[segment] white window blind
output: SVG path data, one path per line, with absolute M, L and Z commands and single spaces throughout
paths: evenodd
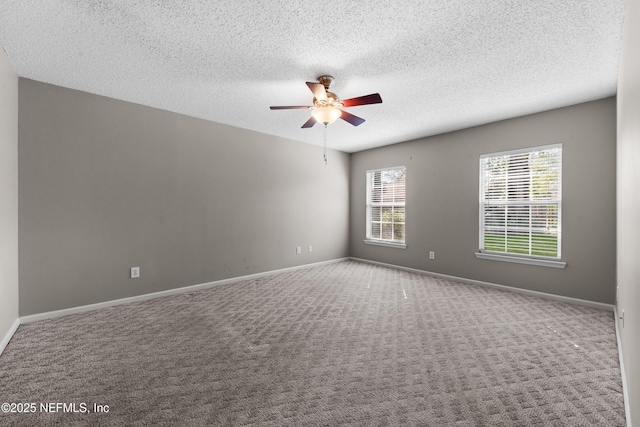
M 367 219 L 367 227 L 366 236 L 367 240 L 397 243 L 405 243 L 405 209 L 406 193 L 405 189 L 406 175 L 405 166 L 379 170 L 367 171 L 367 190 L 366 197 Z
M 562 144 L 484 155 L 480 157 L 480 252 L 495 253 L 556 259 L 561 259 L 561 198 Z

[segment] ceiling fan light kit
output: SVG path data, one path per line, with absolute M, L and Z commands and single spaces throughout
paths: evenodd
M 338 108 L 334 106 L 317 106 L 312 108 L 312 115 L 315 120 L 326 125 L 334 123 L 340 116 L 341 118 L 342 111 Z

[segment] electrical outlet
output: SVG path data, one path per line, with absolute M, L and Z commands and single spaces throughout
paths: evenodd
M 139 278 L 140 276 L 140 267 L 132 267 L 130 270 L 130 277 L 133 278 Z
M 309 245 L 308 248 L 308 252 L 310 252 L 310 254 L 313 250 L 312 245 Z
M 620 318 L 622 322 L 621 321 L 622 325 L 622 328 L 624 328 L 624 310 L 623 308 L 621 314 Z
M 296 247 L 296 254 L 301 254 L 302 250 L 301 252 L 301 247 Z
M 435 253 L 434 251 L 430 251 L 429 254 L 429 259 L 434 260 L 435 258 Z

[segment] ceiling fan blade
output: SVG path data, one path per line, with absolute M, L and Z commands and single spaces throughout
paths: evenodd
M 382 103 L 382 100 L 378 92 L 373 94 L 367 95 L 354 98 L 347 99 L 342 101 L 343 107 L 351 107 L 355 106 L 373 104 L 378 103 Z
M 349 113 L 343 110 L 341 110 L 342 114 L 341 114 L 340 118 L 348 122 L 354 126 L 358 126 L 364 122 L 366 120 L 359 117 Z
M 306 82 L 307 85 L 314 95 L 314 97 L 318 100 L 323 101 L 327 100 L 327 96 L 325 88 L 322 84 L 318 83 L 310 82 Z
M 301 128 L 309 128 L 314 126 L 317 121 L 316 120 L 312 115 L 308 121 L 303 124 Z
M 270 109 L 273 110 L 294 109 L 306 109 L 313 108 L 310 106 L 271 106 Z

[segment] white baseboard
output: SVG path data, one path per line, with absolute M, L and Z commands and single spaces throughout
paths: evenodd
M 0 342 L 0 355 L 1 355 L 21 323 L 19 318 L 14 321 L 14 322 L 6 334 Z
M 352 257 L 350 259 L 354 261 L 376 265 L 397 269 L 405 271 L 458 281 L 512 292 L 563 302 L 590 307 L 613 312 L 615 307 L 611 304 L 608 304 L 558 295 L 508 286 L 448 275 L 391 264 Z
M 422 274 L 484 286 L 553 300 L 587 306 L 614 312 L 613 305 L 552 294 L 518 288 L 438 273 L 353 257 L 345 257 L 332 260 L 264 272 L 178 288 L 103 302 L 24 316 L 20 317 L 15 328 L 9 335 L 9 340 L 20 323 L 26 323 L 59 317 L 71 314 L 84 312 L 128 303 L 142 301 L 172 295 L 200 290 L 231 283 L 254 279 L 295 270 L 350 260 Z M 2 343 L 6 344 L 4 339 Z
M 614 313 L 615 327 L 619 359 L 622 381 L 622 385 L 624 401 L 626 418 L 627 427 L 632 427 L 630 409 L 631 408 L 628 393 L 628 386 L 627 386 L 622 349 L 618 320 L 619 320 L 617 309 L 614 305 Z
M 350 258 L 340 258 L 332 260 L 297 266 L 237 277 L 172 289 L 113 300 L 92 304 L 74 307 L 31 315 L 21 316 L 19 320 L 20 323 L 26 323 L 54 318 L 72 314 L 90 311 L 103 308 L 135 302 L 153 299 L 161 297 L 183 293 L 191 292 L 246 280 L 250 280 L 305 268 L 346 261 Z

